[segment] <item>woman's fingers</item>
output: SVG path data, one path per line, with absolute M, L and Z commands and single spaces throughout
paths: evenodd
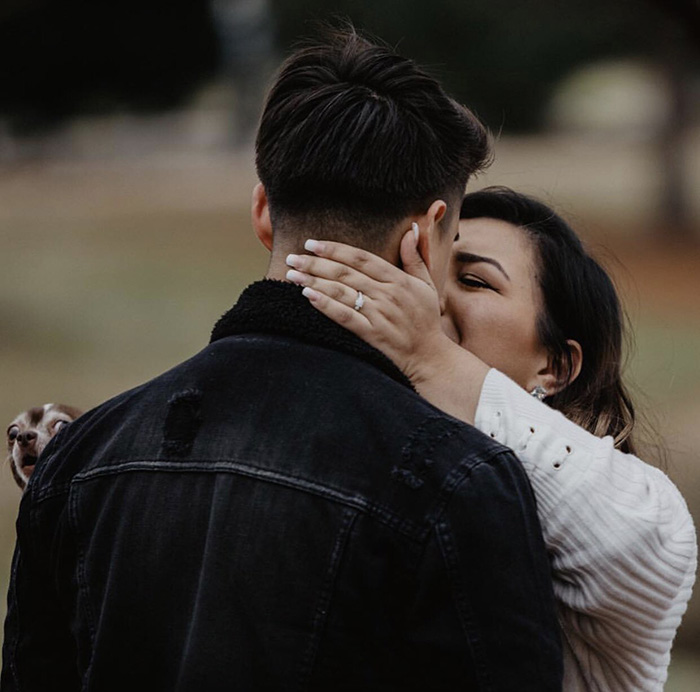
M 354 307 L 358 302 L 359 291 L 365 287 L 356 288 L 351 287 L 339 282 L 318 277 L 314 275 L 301 272 L 292 269 L 287 272 L 286 277 L 289 281 L 302 286 L 314 289 L 314 291 L 322 294 L 332 300 L 337 301 L 346 306 Z M 363 307 L 368 303 L 368 296 L 364 292 L 361 302 Z
M 361 290 L 367 293 L 372 293 L 372 289 L 378 287 L 381 283 L 363 273 L 337 261 L 310 255 L 301 255 L 289 254 L 286 259 L 287 264 L 308 280 L 319 279 L 327 280 L 341 284 L 353 290 Z M 313 284 L 291 278 L 289 274 L 287 278 L 296 283 L 313 286 Z
M 333 241 L 327 241 L 307 240 L 304 246 L 307 251 L 311 252 L 318 257 L 328 259 L 355 270 L 359 273 L 381 282 L 389 282 L 394 281 L 402 275 L 401 270 L 382 258 L 370 252 L 345 244 Z
M 405 271 L 368 252 L 331 241 L 308 241 L 304 247 L 314 255 L 289 255 L 286 263 L 294 268 L 286 274 L 289 280 L 304 286 L 303 293 L 317 310 L 380 350 L 402 368 L 409 377 L 419 372 L 423 360 L 429 361 L 437 338 L 443 338 L 438 297 L 427 269 L 416 249 L 416 241 L 412 231 L 401 241 L 401 255 Z
M 369 320 L 362 310 L 357 310 L 353 307 L 349 307 L 343 303 L 333 299 L 316 290 L 309 287 L 304 287 L 302 293 L 318 311 L 325 315 L 338 324 L 351 331 L 361 338 L 364 338 L 371 329 L 371 324 Z
M 407 274 L 420 280 L 434 288 L 430 273 L 417 248 L 417 242 L 413 230 L 408 230 L 403 237 L 400 246 L 400 253 L 403 269 L 395 266 L 383 259 L 367 251 L 345 244 L 332 241 L 306 240 L 305 249 L 315 255 L 320 260 L 314 263 L 311 255 L 289 255 L 288 264 L 302 271 L 338 281 L 362 290 L 358 283 L 361 277 L 367 277 L 381 283 L 401 283 Z
M 419 253 L 417 247 L 417 242 L 413 231 L 409 231 L 403 237 L 400 246 L 400 255 L 404 271 L 428 284 L 431 288 L 435 288 L 428 269 L 422 257 Z

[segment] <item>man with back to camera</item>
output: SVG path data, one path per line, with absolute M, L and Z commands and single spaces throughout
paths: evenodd
M 548 563 L 528 482 L 513 453 L 423 401 L 391 360 L 316 312 L 294 284 L 284 282 L 286 254 L 301 251 L 307 237 L 348 241 L 397 261 L 399 243 L 406 230 L 418 224 L 420 250 L 439 286 L 457 226 L 457 212 L 467 178 L 483 164 L 489 151 L 486 132 L 473 115 L 448 97 L 434 79 L 386 47 L 370 43 L 351 31 L 331 33 L 293 54 L 282 67 L 266 101 L 256 143 L 259 184 L 252 199 L 255 232 L 272 252 L 267 279 L 251 285 L 215 326 L 209 347 L 165 374 L 90 411 L 56 436 L 42 457 L 21 503 L 4 641 L 3 690 L 453 690 L 560 690 L 561 656 Z

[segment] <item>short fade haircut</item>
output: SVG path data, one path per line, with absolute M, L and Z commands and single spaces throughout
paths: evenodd
M 308 225 L 321 226 L 325 238 L 350 241 L 375 250 L 385 247 L 393 227 L 408 215 L 424 213 L 435 199 L 444 199 L 448 205 L 448 218 L 457 212 L 468 179 L 490 161 L 490 140 L 487 130 L 469 110 L 451 99 L 436 80 L 411 61 L 396 54 L 392 49 L 361 37 L 350 25 L 339 29 L 325 28 L 318 39 L 305 44 L 284 62 L 266 100 L 256 140 L 256 168 L 266 191 L 275 232 L 300 229 Z

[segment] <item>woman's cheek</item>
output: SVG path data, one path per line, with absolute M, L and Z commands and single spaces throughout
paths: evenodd
M 473 300 L 461 311 L 458 327 L 461 345 L 474 353 L 484 361 L 490 349 L 498 346 L 498 320 L 494 318 L 493 312 L 489 310 L 486 301 Z
M 460 335 L 458 330 L 452 318 L 449 314 L 445 312 L 442 316 L 441 320 L 441 324 L 443 331 L 448 337 L 452 341 L 459 344 L 460 342 Z
M 523 341 L 514 321 L 507 316 L 500 313 L 495 305 L 484 302 L 481 306 L 473 305 L 464 323 L 464 327 L 461 333 L 461 345 L 489 365 L 509 374 L 512 370 L 519 370 L 519 362 L 524 354 L 520 353 Z
M 448 302 L 447 319 L 443 327 L 448 336 L 489 364 L 489 352 L 495 350 L 502 351 L 504 335 L 508 334 L 509 330 L 506 325 L 508 321 L 503 313 L 502 307 L 497 300 L 493 300 L 493 295 L 486 291 L 463 291 L 452 296 L 452 300 Z

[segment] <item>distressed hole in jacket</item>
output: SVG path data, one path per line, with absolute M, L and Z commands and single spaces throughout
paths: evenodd
M 164 434 L 162 447 L 164 455 L 179 456 L 189 454 L 202 422 L 201 410 L 202 391 L 191 389 L 177 393 L 170 399 L 168 411 L 164 426 Z

